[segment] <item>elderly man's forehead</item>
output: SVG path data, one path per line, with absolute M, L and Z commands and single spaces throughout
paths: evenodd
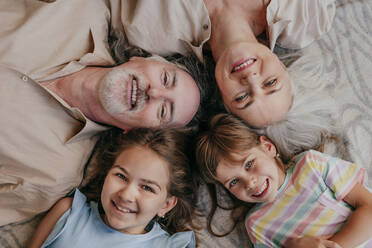
M 151 57 L 147 57 L 146 59 L 151 60 L 158 62 L 165 63 L 169 66 L 171 66 L 182 69 L 182 70 L 187 72 L 189 73 L 188 69 L 183 65 L 177 62 L 177 59 L 172 60 L 170 61 L 166 59 L 165 58 L 158 55 L 152 55 Z

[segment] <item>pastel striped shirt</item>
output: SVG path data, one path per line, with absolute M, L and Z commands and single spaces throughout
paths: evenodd
M 270 203 L 262 203 L 256 204 L 246 217 L 245 224 L 248 233 L 255 247 L 280 247 L 285 245 L 289 238 L 308 236 L 323 236 L 330 237 L 339 230 L 343 225 L 352 211 L 352 207 L 342 200 L 350 191 L 357 182 L 364 184 L 366 173 L 364 168 L 361 168 L 354 164 L 316 151 L 311 150 L 301 154 L 297 157 L 295 166 L 288 169 L 285 181 L 279 190 L 276 199 Z M 372 247 L 372 240 L 371 240 L 358 247 Z

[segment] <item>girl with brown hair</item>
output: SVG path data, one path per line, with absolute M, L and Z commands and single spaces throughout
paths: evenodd
M 187 231 L 186 224 L 191 223 L 194 207 L 194 190 L 186 154 L 187 135 L 184 131 L 170 129 L 157 131 L 146 129 L 137 129 L 125 134 L 120 130 L 113 129 L 106 132 L 97 144 L 95 158 L 100 170 L 90 184 L 82 189 L 86 196 L 76 189 L 74 198 L 67 197 L 62 199 L 53 207 L 40 224 L 31 242 L 30 247 L 104 247 L 158 247 L 195 247 L 195 238 L 192 231 Z

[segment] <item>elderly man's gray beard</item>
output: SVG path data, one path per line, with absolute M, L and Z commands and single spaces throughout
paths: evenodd
M 126 112 L 126 111 L 137 112 L 141 109 L 144 104 L 146 100 L 144 79 L 134 71 L 123 69 L 114 69 L 106 74 L 100 83 L 98 95 L 101 103 L 103 107 L 108 113 L 112 115 L 119 114 Z M 130 104 L 129 99 L 132 94 L 135 100 L 135 105 L 133 106 Z M 137 88 L 135 87 L 132 88 L 132 83 L 134 79 L 135 74 L 135 80 L 137 83 Z

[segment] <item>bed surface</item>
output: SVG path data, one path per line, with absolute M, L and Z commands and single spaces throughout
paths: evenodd
M 353 161 L 367 169 L 368 175 L 368 185 L 372 186 L 372 54 L 372 0 L 337 0 L 337 8 L 335 20 L 332 29 L 318 41 L 303 50 L 303 56 L 310 56 L 316 60 L 321 71 L 330 79 L 325 83 L 320 83 L 305 87 L 321 88 L 336 99 L 338 109 L 338 122 L 347 141 L 346 152 L 337 155 L 335 149 L 327 149 L 334 155 Z M 31 220 L 21 223 L 0 227 L 0 247 L 25 247 L 41 218 L 40 215 Z M 238 227 L 228 236 L 221 238 L 212 237 L 204 228 L 197 232 L 200 248 L 215 247 L 224 247 L 228 248 L 239 247 L 250 247 L 248 238 L 243 227 Z M 220 210 L 215 218 L 214 225 L 215 232 L 222 232 L 229 228 L 229 212 Z M 203 212 L 207 214 L 210 203 L 206 187 L 200 187 L 199 204 Z M 203 223 L 205 218 L 197 218 L 198 223 Z M 221 201 L 225 201 L 226 197 L 221 196 Z

